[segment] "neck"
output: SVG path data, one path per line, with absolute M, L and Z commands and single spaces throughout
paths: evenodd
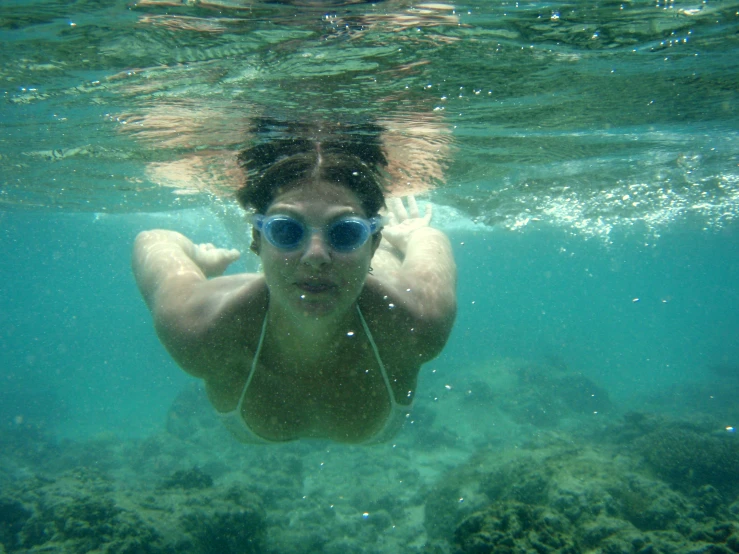
M 349 309 L 335 316 L 331 315 L 318 317 L 290 314 L 270 305 L 268 315 L 268 321 L 270 340 L 277 349 L 284 355 L 294 355 L 308 362 L 324 358 L 327 352 L 336 352 L 348 338 L 355 337 L 362 331 L 361 326 L 356 317 L 356 308 L 354 304 Z

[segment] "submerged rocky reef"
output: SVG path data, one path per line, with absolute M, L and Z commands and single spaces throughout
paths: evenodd
M 163 431 L 140 441 L 106 436 L 82 441 L 61 440 L 37 427 L 11 423 L 0 427 L 0 554 L 63 552 L 68 553 L 205 553 L 209 554 L 352 553 L 481 554 L 485 553 L 726 554 L 739 552 L 739 437 L 713 413 L 674 413 L 621 412 L 605 391 L 580 374 L 519 367 L 501 372 L 498 382 L 472 376 L 439 394 L 421 398 L 411 420 L 395 443 L 374 447 L 353 447 L 315 441 L 263 447 L 236 444 L 219 426 L 197 385 L 186 389 L 173 406 Z
M 234 553 L 255 554 L 264 551 L 265 514 L 260 497 L 243 486 L 203 484 L 209 480 L 194 469 L 185 476 L 179 474 L 155 487 L 144 489 L 123 485 L 88 467 L 65 472 L 54 479 L 36 477 L 5 486 L 0 496 L 0 541 L 6 552 L 96 552 L 132 554 L 137 553 Z M 191 479 L 197 475 L 195 483 Z
M 691 483 L 678 486 L 661 478 L 662 471 L 683 458 L 682 445 L 676 445 L 675 455 L 661 450 L 662 458 L 644 457 L 638 448 L 630 451 L 619 446 L 618 429 L 613 429 L 612 441 L 595 443 L 574 440 L 569 436 L 552 433 L 522 448 L 502 453 L 491 451 L 478 453 L 466 464 L 451 473 L 444 482 L 432 490 L 426 503 L 426 522 L 430 535 L 448 544 L 444 552 L 465 553 L 522 552 L 600 552 L 617 554 L 710 552 L 719 553 L 739 552 L 739 498 L 736 477 L 719 482 L 713 475 L 701 477 L 695 475 Z M 710 448 L 698 456 L 704 462 L 722 448 Z M 730 449 L 739 453 L 739 442 L 732 439 Z M 710 441 L 723 445 L 725 438 L 714 436 Z M 722 452 L 712 463 L 724 463 Z

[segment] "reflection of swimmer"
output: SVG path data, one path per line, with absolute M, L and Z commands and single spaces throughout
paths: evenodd
M 419 4 L 404 0 L 387 0 L 377 9 L 348 9 L 328 18 L 309 6 L 332 6 L 356 3 L 348 0 L 308 0 L 270 3 L 224 0 L 199 1 L 141 0 L 135 6 L 141 28 L 165 28 L 168 39 L 161 43 L 162 59 L 179 60 L 180 50 L 199 52 L 201 45 L 208 53 L 172 63 L 128 70 L 108 78 L 107 86 L 133 101 L 131 110 L 115 114 L 120 131 L 142 143 L 148 153 L 155 149 L 159 154 L 146 164 L 146 179 L 157 186 L 172 188 L 179 194 L 207 193 L 217 197 L 230 196 L 244 180 L 234 163 L 235 153 L 250 141 L 249 130 L 257 118 L 278 113 L 291 120 L 302 116 L 284 112 L 295 102 L 302 109 L 301 93 L 312 90 L 315 111 L 347 106 L 344 102 L 352 99 L 362 72 L 349 65 L 336 64 L 334 56 L 344 52 L 343 39 L 358 40 L 357 59 L 366 60 L 388 86 L 363 88 L 360 105 L 365 107 L 375 103 L 381 110 L 369 110 L 385 126 L 383 141 L 393 178 L 390 195 L 416 194 L 431 190 L 442 183 L 451 151 L 452 133 L 441 112 L 432 111 L 439 98 L 395 85 L 428 70 L 433 61 L 413 55 L 396 64 L 385 60 L 377 69 L 373 47 L 387 46 L 389 41 L 402 40 L 405 47 L 430 43 L 435 46 L 455 39 L 451 33 L 445 36 L 443 29 L 457 29 L 460 23 L 452 5 L 435 3 Z M 321 40 L 289 38 L 273 43 L 274 36 L 259 49 L 250 42 L 245 46 L 238 37 L 247 36 L 245 29 L 260 29 L 254 8 L 269 10 L 271 24 L 326 33 Z M 199 42 L 194 30 L 223 36 L 221 41 Z M 246 91 L 260 89 L 282 91 L 267 98 Z M 313 69 L 297 79 L 294 72 L 305 64 Z M 192 46 L 167 53 L 172 44 Z M 179 13 L 160 13 L 170 7 L 183 8 Z M 240 19 L 242 12 L 251 14 L 247 19 Z M 331 38 L 340 41 L 332 48 Z M 161 33 L 151 32 L 153 39 Z M 425 33 L 414 32 L 424 27 Z
M 411 197 L 407 209 L 399 199 L 390 202 L 385 220 L 378 214 L 384 203 L 378 168 L 385 160 L 378 143 L 359 138 L 352 143 L 328 139 L 284 140 L 258 146 L 242 153 L 241 158 L 253 177 L 237 194 L 242 205 L 255 211 L 252 250 L 260 256 L 264 273 L 221 276 L 228 265 L 240 256 L 237 251 L 196 244 L 174 231 L 157 230 L 140 233 L 135 243 L 133 265 L 139 287 L 152 312 L 160 339 L 182 368 L 205 381 L 210 400 L 228 428 L 244 442 L 276 442 L 304 438 L 322 438 L 351 443 L 381 442 L 393 436 L 408 414 L 420 366 L 439 354 L 448 337 L 456 312 L 455 282 L 456 270 L 447 236 L 430 226 L 430 207 L 423 216 Z

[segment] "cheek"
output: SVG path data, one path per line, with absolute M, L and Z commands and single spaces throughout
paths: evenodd
M 347 278 L 349 280 L 353 282 L 363 282 L 368 274 L 369 266 L 369 258 L 363 255 L 361 256 L 353 256 L 349 259 L 345 260 L 344 267 L 344 274 Z
M 265 253 L 261 256 L 262 265 L 265 275 L 268 279 L 274 277 L 278 278 L 290 271 L 295 266 L 298 261 L 296 257 L 277 252 Z

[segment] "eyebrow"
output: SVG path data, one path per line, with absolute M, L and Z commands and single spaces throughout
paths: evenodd
M 305 219 L 303 212 L 293 207 L 289 204 L 285 204 L 275 203 L 267 210 L 266 214 L 285 213 L 286 215 L 297 216 L 298 219 Z M 329 213 L 328 220 L 334 220 L 349 215 L 359 217 L 364 219 L 366 217 L 350 206 L 342 206 L 337 208 L 335 213 Z

